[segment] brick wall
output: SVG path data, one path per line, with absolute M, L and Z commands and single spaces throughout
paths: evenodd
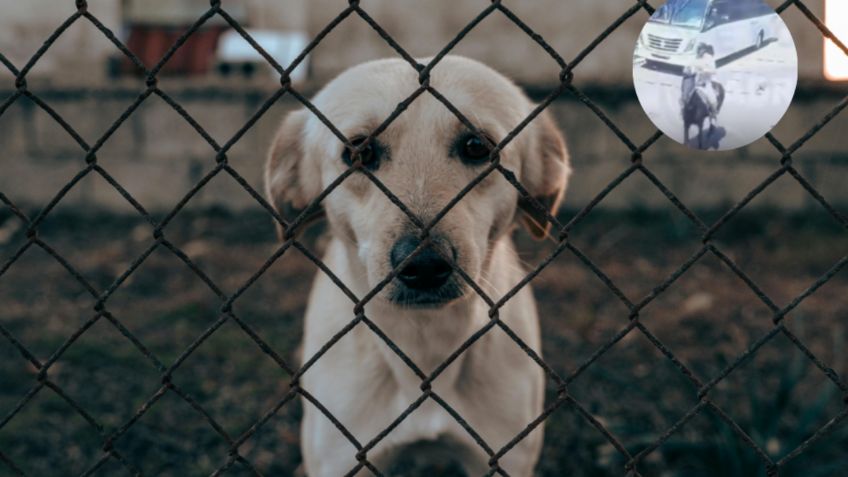
M 111 138 L 97 155 L 100 164 L 151 210 L 162 211 L 174 205 L 215 164 L 213 151 L 182 118 L 158 97 L 150 97 Z M 0 144 L 4 144 L 0 161 L 0 189 L 16 201 L 31 207 L 44 206 L 84 165 L 81 149 L 47 114 L 25 100 L 20 100 L 0 117 Z M 700 208 L 720 207 L 739 200 L 778 167 L 780 157 L 765 139 L 737 151 L 707 153 L 692 151 L 664 137 L 645 154 L 653 169 L 687 205 Z M 565 96 L 550 107 L 568 138 L 576 172 L 566 200 L 570 207 L 581 207 L 629 165 L 629 151 L 583 104 Z M 227 141 L 272 91 L 256 87 L 178 87 L 165 84 L 163 88 L 183 105 L 220 144 Z M 848 207 L 848 189 L 844 185 L 844 177 L 848 177 L 848 155 L 842 135 L 848 126 L 848 116 L 842 114 L 822 130 L 795 158 L 795 164 L 832 202 Z M 137 89 L 117 88 L 93 95 L 85 90 L 44 91 L 41 95 L 92 144 L 136 97 Z M 231 164 L 261 191 L 261 172 L 265 153 L 278 122 L 295 103 L 283 99 L 267 113 L 228 153 Z M 789 112 L 773 132 L 783 143 L 790 144 L 819 119 L 840 99 L 840 92 L 801 91 Z M 591 88 L 585 91 L 637 142 L 648 138 L 654 133 L 632 92 L 621 93 L 619 89 Z M 73 188 L 62 207 L 94 206 L 114 210 L 129 210 L 129 205 L 99 178 L 89 177 Z M 644 177 L 629 179 L 602 203 L 602 207 L 616 208 L 668 206 L 667 201 L 646 184 Z M 237 210 L 257 205 L 230 179 L 222 176 L 212 181 L 191 207 L 220 206 Z M 752 205 L 799 209 L 809 205 L 812 199 L 793 181 L 781 180 Z M 534 88 L 531 95 L 543 92 Z

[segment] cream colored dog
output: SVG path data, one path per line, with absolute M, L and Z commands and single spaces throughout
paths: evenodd
M 418 228 L 366 175 L 356 171 L 321 201 L 332 236 L 322 260 L 360 299 L 401 265 L 400 273 L 365 305 L 365 314 L 427 375 L 489 321 L 489 308 L 453 268 L 453 262 L 496 301 L 525 277 L 510 236 L 516 219 L 523 219 L 537 238 L 548 234 L 543 215 L 524 205 L 516 189 L 497 170 L 478 184 L 439 221 L 422 245 Z M 489 164 L 489 142 L 475 136 L 437 99 L 425 91 L 360 153 L 358 160 L 426 224 Z M 302 386 L 364 446 L 386 428 L 422 395 L 422 380 L 364 323 L 360 323 L 331 347 L 302 377 Z M 544 373 L 501 328 L 493 327 L 440 373 L 431 389 L 461 416 L 496 453 L 543 411 Z M 313 113 L 302 109 L 287 116 L 274 141 L 266 167 L 266 190 L 274 206 L 281 212 L 304 208 L 356 160 L 333 133 Z M 471 476 L 488 472 L 490 456 L 437 400 L 429 397 L 365 454 L 387 476 L 402 466 L 424 460 L 436 470 L 455 465 Z M 353 144 L 359 144 L 420 84 L 417 72 L 402 60 L 380 60 L 353 67 L 329 83 L 312 101 Z M 432 71 L 430 84 L 494 142 L 500 141 L 535 108 L 515 84 L 485 65 L 462 57 L 447 56 Z M 549 116 L 542 113 L 500 152 L 500 160 L 538 201 L 555 211 L 562 197 L 570 170 L 565 144 Z M 314 404 L 305 400 L 301 440 L 306 473 L 311 477 L 343 476 L 357 466 L 357 449 Z M 305 317 L 303 356 L 307 361 L 354 318 L 354 302 L 323 273 L 317 273 Z M 535 352 L 540 354 L 540 333 L 532 291 L 525 286 L 499 310 L 499 317 Z M 531 476 L 542 445 L 542 431 L 540 426 L 497 461 L 512 476 Z

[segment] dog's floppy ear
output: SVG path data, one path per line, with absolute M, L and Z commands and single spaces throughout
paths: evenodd
M 567 182 L 571 172 L 569 157 L 564 140 L 549 113 L 545 111 L 531 122 L 526 132 L 529 136 L 527 155 L 522 162 L 522 183 L 529 193 L 545 210 L 540 210 L 534 203 L 523 196 L 519 198 L 520 219 L 534 238 L 542 240 L 547 236 L 551 227 L 545 212 L 555 215 L 565 192 Z
M 265 189 L 269 202 L 282 217 L 292 221 L 320 192 L 320 171 L 316 162 L 307 160 L 304 144 L 305 125 L 310 113 L 304 109 L 289 113 L 276 133 L 269 151 L 265 167 Z M 277 223 L 278 238 L 284 238 L 284 229 Z

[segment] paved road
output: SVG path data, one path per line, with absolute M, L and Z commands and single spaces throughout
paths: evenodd
M 797 55 L 788 30 L 779 37 L 757 50 L 752 49 L 729 63 L 718 67 L 717 79 L 726 89 L 726 101 L 717 119 L 717 125 L 724 130 L 725 135 L 719 142 L 719 149 L 731 149 L 751 143 L 773 128 L 785 113 L 791 102 L 797 82 Z M 640 102 L 648 115 L 657 127 L 676 141 L 683 143 L 683 126 L 679 102 L 682 78 L 678 73 L 664 69 L 647 68 L 639 57 L 634 57 L 634 81 Z M 696 129 L 693 125 L 690 135 L 696 135 Z

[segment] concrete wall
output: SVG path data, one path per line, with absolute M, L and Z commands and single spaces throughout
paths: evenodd
M 424 2 L 415 0 L 363 0 L 360 5 L 413 56 L 430 56 L 439 50 L 490 3 L 483 1 L 433 0 Z M 545 39 L 566 61 L 570 61 L 598 35 L 636 2 L 629 0 L 533 0 L 529 1 L 503 1 L 505 5 Z M 556 80 L 559 67 L 544 51 L 502 13 L 495 11 L 478 25 L 457 47 L 455 52 L 484 61 L 522 82 L 533 83 L 550 83 Z M 626 21 L 584 60 L 575 72 L 577 83 L 631 84 L 632 75 L 631 59 L 638 35 L 650 15 L 641 9 Z M 330 35 L 314 57 L 314 67 L 318 76 L 332 75 L 340 69 L 365 60 L 395 54 L 371 28 L 357 16 L 345 21 Z M 822 36 L 805 17 L 793 6 L 782 16 L 795 39 L 799 51 L 801 76 L 806 80 L 822 79 Z M 344 7 L 344 2 L 333 0 L 314 0 L 309 9 L 310 31 L 316 32 Z M 823 10 L 823 0 L 805 2 L 820 18 Z M 777 0 L 766 0 L 775 7 L 784 2 Z M 352 43 L 358 46 L 352 50 L 346 46 Z M 660 1 L 651 1 L 654 6 L 662 5 Z
M 55 30 L 76 11 L 74 1 L 40 0 L 0 0 L 0 52 L 19 68 L 23 67 Z M 115 51 L 115 47 L 104 38 L 102 34 L 86 21 L 76 22 L 66 30 L 42 58 L 38 61 L 28 78 L 52 79 L 61 76 L 64 81 L 102 80 L 106 72 L 105 62 L 107 57 Z M 119 1 L 113 0 L 90 0 L 89 5 L 104 25 L 119 34 L 121 25 L 121 13 Z M 5 67 L 0 67 L 0 80 L 7 80 L 12 76 Z
M 436 53 L 490 3 L 477 0 L 361 0 L 361 6 L 414 56 L 426 57 Z M 569 62 L 611 23 L 636 2 L 629 0 L 512 0 L 503 3 L 549 42 Z M 496 11 L 485 19 L 456 47 L 455 52 L 479 59 L 525 83 L 550 84 L 556 80 L 559 67 L 548 55 L 502 13 Z M 0 52 L 21 66 L 52 31 L 74 12 L 74 0 L 0 0 Z M 341 0 L 223 0 L 223 6 L 248 27 L 304 30 L 314 36 L 349 4 Z M 43 59 L 32 75 L 58 82 L 81 77 L 89 82 L 105 80 L 105 58 L 116 49 L 85 21 L 72 27 Z M 349 66 L 366 60 L 395 55 L 374 30 L 355 14 L 334 29 L 312 55 L 314 78 L 323 81 Z M 648 17 L 647 11 L 640 10 L 622 25 L 576 69 L 578 83 L 631 84 L 631 56 L 638 34 Z M 208 0 L 89 0 L 90 11 L 119 34 L 123 20 L 189 23 L 208 8 Z M 797 8 L 791 6 L 783 16 L 795 38 L 799 50 L 801 75 L 804 80 L 816 81 L 822 79 L 822 37 Z M 819 16 L 823 10 L 823 0 L 804 2 Z M 783 1 L 767 0 L 775 7 Z M 0 78 L 7 74 L 0 68 Z

